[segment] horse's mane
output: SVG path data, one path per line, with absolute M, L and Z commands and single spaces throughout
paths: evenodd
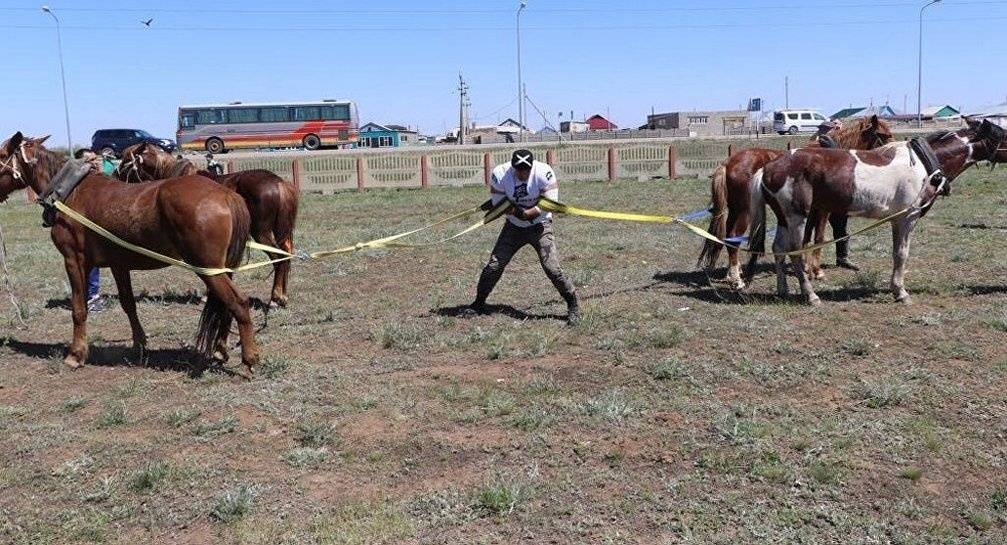
M 839 148 L 846 149 L 857 149 L 863 145 L 861 138 L 862 133 L 871 127 L 871 122 L 869 118 L 858 118 L 851 122 L 844 123 L 840 128 L 829 131 L 828 135 L 832 137 L 836 142 Z M 878 133 L 891 132 L 890 127 L 885 121 L 878 119 Z

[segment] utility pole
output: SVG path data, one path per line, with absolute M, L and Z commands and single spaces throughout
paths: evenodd
M 462 146 L 465 142 L 466 129 L 467 123 L 467 108 L 470 103 L 468 101 L 468 87 L 463 78 L 462 74 L 459 72 L 459 121 L 458 144 Z
M 789 109 L 789 76 L 785 76 L 785 109 Z
M 917 113 L 918 127 L 922 129 L 922 57 L 923 35 L 923 15 L 926 8 L 934 4 L 941 2 L 941 0 L 932 0 L 921 7 L 919 15 L 919 31 L 918 66 L 918 111 Z
M 519 125 L 524 126 L 524 87 L 522 79 L 521 46 L 521 15 L 523 10 L 527 8 L 527 0 L 521 0 L 516 15 L 516 42 L 517 48 L 518 108 L 518 121 Z M 519 135 L 520 141 L 524 142 L 524 132 L 519 126 Z
M 58 50 L 61 79 L 65 114 L 65 118 L 67 134 L 67 140 L 68 144 L 67 149 L 68 154 L 72 159 L 73 151 L 68 104 L 65 73 L 63 59 L 61 39 L 60 24 L 59 20 L 51 8 L 47 6 L 42 6 L 42 11 L 49 14 L 56 23 L 56 27 Z

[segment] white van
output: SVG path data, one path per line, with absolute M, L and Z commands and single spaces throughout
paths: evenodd
M 828 120 L 815 110 L 781 110 L 774 112 L 774 116 L 773 129 L 780 134 L 796 134 L 800 132 L 817 132 L 819 126 Z

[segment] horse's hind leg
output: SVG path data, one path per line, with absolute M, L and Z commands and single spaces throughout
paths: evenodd
M 259 352 L 254 336 L 253 326 L 250 315 L 250 307 L 248 298 L 235 286 L 231 278 L 227 275 L 217 275 L 208 277 L 202 277 L 211 296 L 217 298 L 238 324 L 242 355 L 242 362 L 246 368 L 244 374 L 247 378 L 251 377 L 253 367 L 259 363 Z M 221 334 L 222 339 L 226 344 L 227 332 L 225 329 Z
M 127 269 L 112 266 L 111 271 L 115 280 L 119 297 L 120 305 L 128 317 L 132 333 L 133 344 L 134 348 L 142 353 L 146 349 L 147 343 L 147 337 L 139 321 L 136 309 L 136 304 L 134 294 L 132 289 L 130 273 Z
M 824 242 L 824 236 L 830 215 L 828 213 L 819 211 L 813 211 L 807 225 L 813 225 L 813 233 L 806 229 L 803 239 L 805 247 L 810 242 L 813 234 L 814 236 L 814 243 L 817 245 Z M 824 279 L 825 275 L 822 269 L 821 262 L 821 248 L 818 248 L 811 252 L 804 255 L 807 261 L 806 268 L 807 274 L 814 279 Z
M 788 228 L 782 225 L 778 225 L 772 248 L 774 253 L 775 268 L 777 276 L 777 295 L 781 297 L 786 297 L 789 291 L 786 274 L 786 256 L 784 255 L 788 250 L 789 241 Z M 751 259 L 755 259 L 754 253 Z
M 795 273 L 798 278 L 802 295 L 805 297 L 807 303 L 813 306 L 817 306 L 821 304 L 820 299 L 814 291 L 810 280 L 805 269 L 804 256 L 808 254 L 794 254 L 791 258 Z M 789 249 L 794 250 L 802 248 L 802 241 L 806 238 L 804 232 L 806 228 L 807 219 L 796 214 L 792 214 L 788 220 Z
M 273 264 L 274 274 L 270 302 L 270 307 L 286 307 L 288 301 L 286 293 L 286 283 L 289 270 L 289 260 L 277 262 Z M 292 252 L 292 244 L 289 245 L 290 249 L 278 245 L 273 233 L 268 230 L 263 230 L 254 234 L 255 240 L 261 244 L 281 249 L 288 252 Z M 278 254 L 272 254 L 267 252 L 266 254 L 269 259 L 278 259 L 285 256 Z
M 729 244 L 726 248 L 728 255 L 729 265 L 726 280 L 734 289 L 741 290 L 746 287 L 746 283 L 742 277 L 738 248 Z M 728 237 L 735 237 L 744 234 L 748 226 L 748 213 L 743 213 L 736 216 L 732 212 L 728 219 Z

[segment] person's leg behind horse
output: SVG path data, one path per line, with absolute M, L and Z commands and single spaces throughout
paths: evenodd
M 530 233 L 530 242 L 537 252 L 544 271 L 566 303 L 568 308 L 568 322 L 572 324 L 579 322 L 580 314 L 578 301 L 573 283 L 563 272 L 560 266 L 560 261 L 556 246 L 555 239 L 551 223 L 545 223 L 529 228 L 535 230 Z
M 809 277 L 805 269 L 805 254 L 795 254 L 791 256 L 791 261 L 796 275 L 799 281 L 800 289 L 807 303 L 816 306 L 820 304 L 820 299 L 814 291 Z M 802 249 L 805 236 L 804 232 L 808 222 L 808 218 L 799 213 L 791 213 L 787 218 L 788 227 L 787 231 L 789 238 L 787 245 L 787 251 L 793 251 Z
M 846 215 L 831 214 L 829 220 L 833 234 L 833 239 L 838 241 L 836 244 L 836 266 L 855 271 L 860 269 L 849 258 L 849 240 L 845 237 L 849 237 L 848 228 L 848 221 L 849 217 Z

